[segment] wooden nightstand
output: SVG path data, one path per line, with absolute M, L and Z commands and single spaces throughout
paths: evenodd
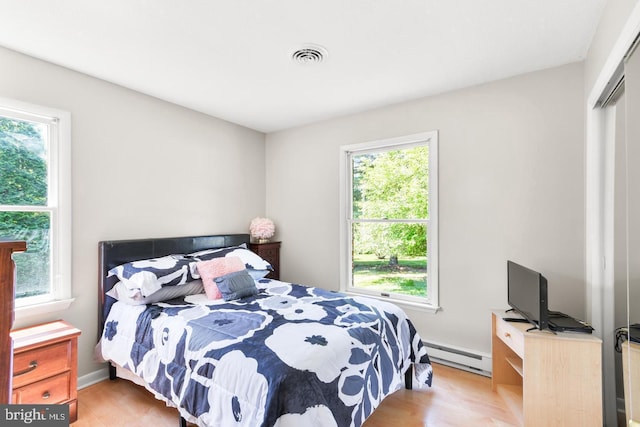
M 15 330 L 11 332 L 14 344 L 12 404 L 59 404 L 64 403 L 69 405 L 70 422 L 77 421 L 77 339 L 82 331 L 63 321 L 56 321 Z
M 249 248 L 254 252 L 267 261 L 271 264 L 274 270 L 265 277 L 277 280 L 281 279 L 280 278 L 280 252 L 281 242 L 277 242 L 259 243 L 250 243 Z

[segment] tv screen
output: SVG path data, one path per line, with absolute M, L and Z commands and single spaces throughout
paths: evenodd
M 541 329 L 548 329 L 547 281 L 545 277 L 541 274 L 535 271 L 511 261 L 507 261 L 508 269 L 508 303 L 510 307 L 520 314 L 531 323 Z

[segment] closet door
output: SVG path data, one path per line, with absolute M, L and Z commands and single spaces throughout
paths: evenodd
M 626 141 L 627 199 L 627 270 L 628 324 L 640 323 L 640 52 L 637 48 L 625 61 Z M 640 343 L 631 343 L 623 354 L 623 361 L 625 380 L 625 403 L 627 415 L 627 423 L 630 419 L 640 423 Z

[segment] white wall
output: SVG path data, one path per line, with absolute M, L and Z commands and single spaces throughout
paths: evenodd
M 175 236 L 235 232 L 247 232 L 250 218 L 264 214 L 265 198 L 263 180 L 265 171 L 263 134 L 217 119 L 60 67 L 0 47 L 0 96 L 69 111 L 72 117 L 73 243 L 73 293 L 76 299 L 68 311 L 18 322 L 16 326 L 41 321 L 62 318 L 82 329 L 79 345 L 79 375 L 84 375 L 103 367 L 93 362 L 93 348 L 96 342 L 98 297 L 97 278 L 97 245 L 99 240 Z
M 439 130 L 440 164 L 440 293 L 442 311 L 434 315 L 406 308 L 423 338 L 486 352 L 490 351 L 490 308 L 506 308 L 506 259 L 512 259 L 543 272 L 549 281 L 550 307 L 582 318 L 585 313 L 584 267 L 584 124 L 583 67 L 581 63 L 515 77 L 497 82 L 267 135 L 266 156 L 267 215 L 277 221 L 279 238 L 283 241 L 281 257 L 281 274 L 284 279 L 332 289 L 339 289 L 339 147 L 343 145 L 433 130 Z

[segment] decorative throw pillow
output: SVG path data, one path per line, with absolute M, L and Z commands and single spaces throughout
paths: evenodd
M 220 299 L 222 296 L 215 281 L 215 279 L 230 273 L 237 272 L 245 270 L 245 265 L 239 257 L 221 257 L 195 263 L 199 274 L 202 279 L 206 295 L 208 299 Z
M 241 270 L 243 271 L 234 272 L 215 279 L 216 284 L 225 301 L 229 301 L 238 299 L 257 294 L 258 292 L 257 288 L 253 279 L 246 270 Z

